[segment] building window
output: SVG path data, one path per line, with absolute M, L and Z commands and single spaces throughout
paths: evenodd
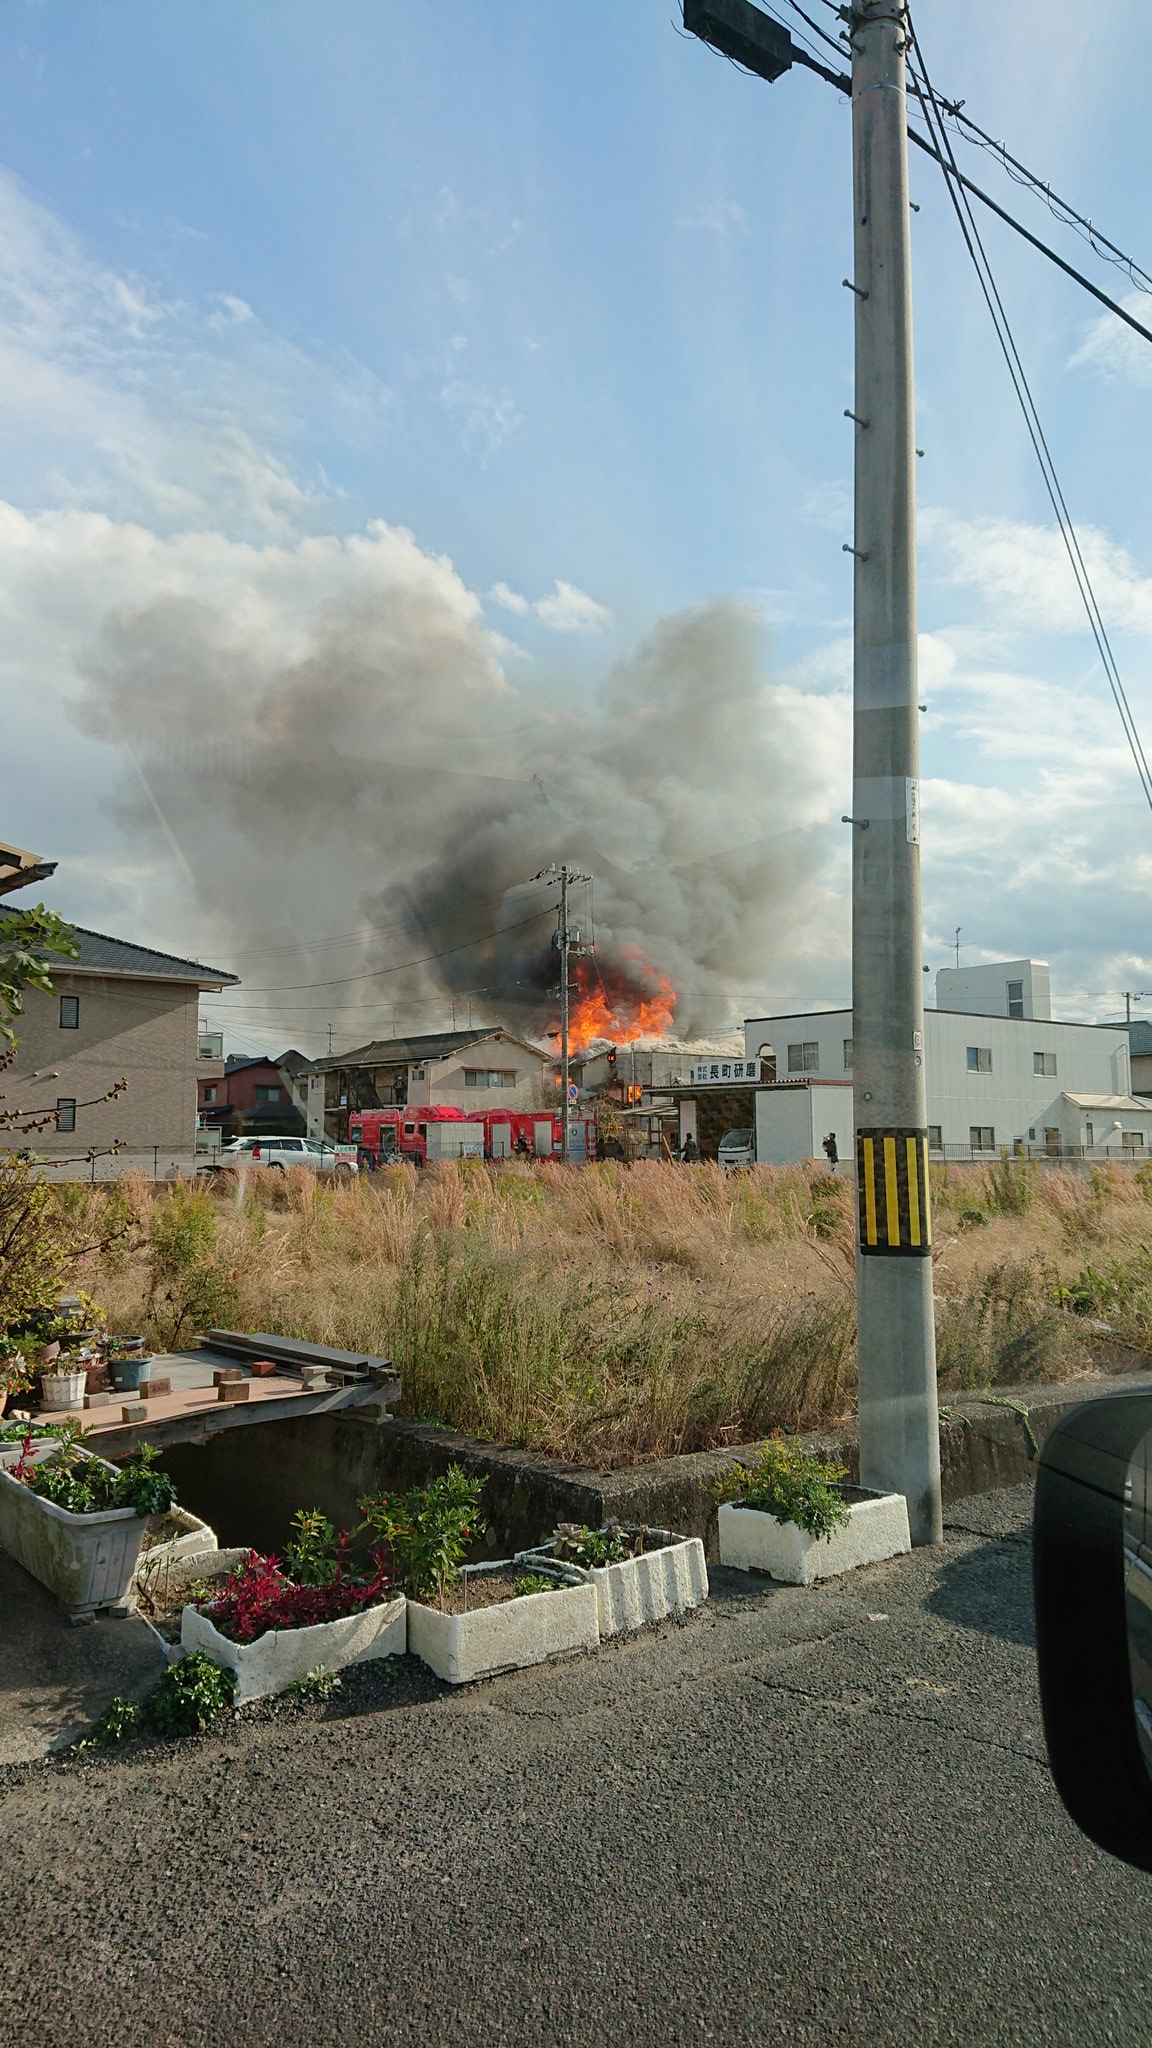
M 1094 1125 L 1090 1121 L 1086 1123 L 1086 1145 L 1090 1147 L 1094 1144 L 1095 1140 Z
M 929 1151 L 943 1151 L 942 1125 L 929 1125 L 927 1132 Z
M 1035 1142 L 1036 1137 L 1036 1131 L 1034 1127 L 1030 1127 L 1027 1134 L 1029 1141 Z
M 74 1132 L 76 1127 L 76 1098 L 58 1098 L 56 1104 L 56 1111 L 55 1115 L 56 1129 L 61 1132 Z
M 968 1072 L 992 1072 L 992 1052 L 990 1048 L 970 1046 L 966 1050 L 966 1063 Z
M 986 1126 L 972 1126 L 970 1130 L 969 1138 L 970 1148 L 974 1151 L 993 1151 L 995 1147 L 995 1134 L 994 1127 Z
M 1122 1130 L 1121 1136 L 1122 1144 L 1127 1149 L 1142 1149 L 1146 1142 L 1145 1135 L 1142 1131 L 1130 1130 Z
M 843 1067 L 845 1072 L 852 1072 L 854 1059 L 854 1041 L 852 1037 L 848 1037 L 843 1040 Z
M 806 1041 L 799 1043 L 789 1044 L 787 1052 L 788 1068 L 789 1073 L 819 1072 L 819 1043 L 815 1041 Z
M 282 1098 L 280 1086 L 270 1085 L 256 1085 L 254 1092 L 255 1103 L 266 1105 L 279 1103 Z
M 1007 999 L 1007 1013 L 1009 1018 L 1021 1020 L 1024 1018 L 1024 1004 L 1023 981 L 1010 981 L 1006 983 Z
M 79 998 L 75 996 L 62 995 L 59 1000 L 59 1028 L 66 1029 L 78 1028 L 79 1022 Z
M 1057 1071 L 1056 1054 L 1050 1052 L 1034 1051 L 1033 1058 L 1035 1075 L 1055 1076 Z
M 205 1104 L 215 1104 L 217 1101 L 218 1092 L 216 1084 L 205 1084 L 203 1090 L 203 1100 Z
M 515 1087 L 519 1076 L 513 1071 L 472 1069 L 465 1068 L 464 1073 L 464 1083 L 466 1087 L 481 1089 Z

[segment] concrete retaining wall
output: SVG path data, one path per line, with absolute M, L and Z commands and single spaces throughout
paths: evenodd
M 263 1423 L 259 1428 L 223 1432 L 203 1446 L 172 1446 L 161 1461 L 175 1478 L 182 1503 L 213 1526 L 222 1544 L 244 1543 L 278 1551 L 287 1538 L 291 1516 L 299 1507 L 320 1507 L 339 1525 L 351 1527 L 359 1520 L 357 1501 L 364 1493 L 404 1489 L 442 1473 L 453 1461 L 488 1481 L 484 1503 L 491 1534 L 473 1554 L 501 1559 L 541 1541 L 561 1519 L 597 1526 L 612 1516 L 628 1524 L 644 1523 L 703 1538 L 710 1558 L 717 1557 L 713 1482 L 722 1468 L 750 1454 L 749 1446 L 692 1454 L 605 1474 L 568 1466 L 530 1452 L 498 1447 L 375 1410 Z M 992 1398 L 953 1398 L 941 1430 L 944 1495 L 948 1502 L 1028 1478 L 1035 1464 L 1032 1440 L 1041 1445 L 1051 1426 L 1082 1401 L 1112 1392 L 1152 1389 L 1152 1373 L 1129 1373 L 1120 1378 L 1080 1381 L 1070 1385 L 997 1390 Z M 807 1447 L 834 1457 L 858 1477 L 858 1451 L 854 1431 L 806 1436 Z M 1005 1404 L 1021 1403 L 1028 1418 Z

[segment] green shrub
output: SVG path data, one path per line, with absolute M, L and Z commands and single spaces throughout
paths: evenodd
M 439 1478 L 399 1496 L 365 1496 L 358 1505 L 375 1537 L 390 1546 L 397 1575 L 413 1599 L 443 1598 L 445 1587 L 454 1580 L 465 1557 L 468 1543 L 475 1532 L 476 1515 L 485 1480 L 469 1480 L 455 1463 Z
M 142 1706 L 145 1723 L 158 1734 L 181 1737 L 199 1732 L 232 1706 L 236 1688 L 236 1673 L 215 1664 L 200 1652 L 193 1652 L 167 1668 Z
M 806 1453 L 796 1439 L 773 1437 L 760 1446 L 752 1466 L 735 1465 L 720 1475 L 713 1489 L 721 1502 L 739 1500 L 744 1506 L 767 1512 L 782 1522 L 792 1522 L 818 1540 L 849 1521 L 848 1508 L 837 1485 L 847 1477 L 847 1469 Z
M 982 1186 L 987 1207 L 993 1214 L 1022 1215 L 1033 1209 L 1036 1201 L 1037 1166 L 1026 1159 L 1014 1157 L 1003 1147 L 996 1163 L 985 1169 L 982 1176 Z

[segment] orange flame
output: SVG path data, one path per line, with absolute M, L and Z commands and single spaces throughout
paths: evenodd
M 624 986 L 616 993 L 609 993 L 599 981 L 594 987 L 587 986 L 587 971 L 582 960 L 577 966 L 575 978 L 579 985 L 579 992 L 571 1003 L 569 1023 L 569 1046 L 572 1053 L 580 1052 L 600 1038 L 617 1044 L 628 1043 L 641 1038 L 665 1036 L 672 1027 L 676 1002 L 676 992 L 671 982 L 663 975 L 655 975 L 655 991 L 645 994 Z

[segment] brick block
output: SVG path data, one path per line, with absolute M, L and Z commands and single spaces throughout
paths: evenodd
M 245 1378 L 241 1368 L 225 1368 L 214 1370 L 213 1375 L 213 1385 L 218 1388 L 225 1385 L 242 1382 Z
M 217 1389 L 217 1398 L 219 1402 L 232 1403 L 249 1400 L 249 1383 L 241 1379 L 237 1382 L 228 1382 L 219 1385 Z
M 113 1405 L 120 1399 L 116 1392 L 108 1391 L 86 1392 L 85 1399 L 85 1408 L 89 1409 L 105 1407 Z
M 141 1401 L 123 1404 L 121 1411 L 122 1419 L 125 1423 L 129 1423 L 146 1420 L 148 1413 L 147 1404 Z
M 172 1385 L 170 1377 L 159 1377 L 140 1382 L 138 1390 L 141 1399 L 155 1398 L 170 1395 L 172 1390 Z

